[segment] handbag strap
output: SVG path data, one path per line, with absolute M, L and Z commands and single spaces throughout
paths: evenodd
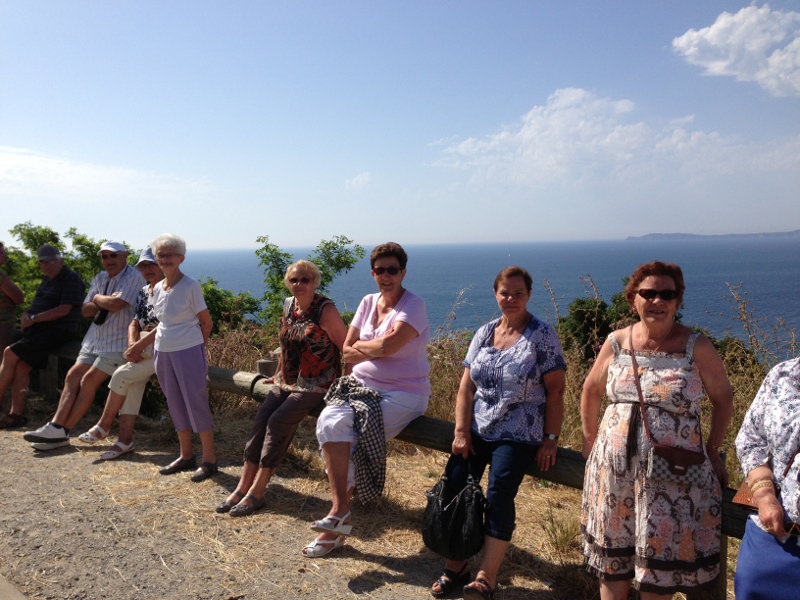
M 643 422 L 648 439 L 651 445 L 654 445 L 647 418 L 639 376 L 638 366 L 633 345 L 632 333 L 634 325 L 632 324 L 629 329 L 629 343 L 634 379 L 638 395 L 638 398 Z
M 800 446 L 798 446 L 798 448 L 794 453 L 792 457 L 788 462 L 782 476 L 782 479 L 785 479 L 795 459 L 800 451 Z

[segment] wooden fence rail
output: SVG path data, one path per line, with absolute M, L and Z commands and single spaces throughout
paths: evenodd
M 715 589 L 687 595 L 687 600 L 724 600 L 727 596 L 727 536 L 743 538 L 748 511 L 731 502 L 736 490 L 725 488 L 723 492 L 722 521 L 723 536 L 721 546 L 722 557 L 720 574 Z M 264 377 L 256 373 L 237 371 L 209 365 L 207 380 L 209 389 L 251 397 L 261 403 L 273 385 L 264 382 Z M 397 437 L 402 441 L 450 454 L 454 431 L 454 423 L 422 415 L 411 422 Z M 558 448 L 556 465 L 546 472 L 539 471 L 535 461 L 526 473 L 536 478 L 578 489 L 583 489 L 585 462 L 580 452 L 565 448 Z M 40 377 L 41 392 L 47 397 L 57 397 L 56 387 L 57 379 L 57 357 L 75 360 L 80 345 L 67 344 L 51 356 L 51 361 Z M 311 415 L 317 416 L 320 409 L 315 409 Z

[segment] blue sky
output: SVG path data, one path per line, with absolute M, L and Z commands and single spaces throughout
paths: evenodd
M 765 4 L 728 1 L 612 2 L 337 1 L 279 2 L 0 0 L 0 238 L 13 245 L 8 228 L 29 220 L 64 233 L 71 226 L 93 237 L 123 239 L 139 247 L 164 230 L 184 236 L 190 248 L 255 247 L 259 234 L 284 247 L 306 246 L 343 234 L 365 245 L 382 242 L 427 243 L 617 239 L 651 232 L 734 233 L 800 229 L 800 0 Z

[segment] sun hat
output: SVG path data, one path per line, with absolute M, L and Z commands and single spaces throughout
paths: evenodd
M 137 262 L 135 266 L 138 267 L 143 263 L 149 262 L 157 265 L 157 262 L 150 247 L 146 247 L 141 253 Z

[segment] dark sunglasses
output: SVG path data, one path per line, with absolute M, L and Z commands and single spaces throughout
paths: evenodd
M 299 284 L 297 283 L 307 284 L 311 282 L 311 279 L 308 277 L 296 278 L 298 277 L 294 277 L 289 279 L 290 284 Z
M 393 276 L 398 274 L 402 270 L 398 267 L 391 266 L 386 268 L 382 267 L 377 267 L 373 269 L 374 274 L 379 276 L 385 274 L 383 273 L 387 273 Z
M 102 254 L 100 259 L 104 260 L 109 259 L 114 259 L 118 257 L 118 253 L 116 252 L 112 252 L 114 253 Z
M 658 297 L 665 301 L 670 301 L 675 300 L 678 296 L 677 290 L 669 290 L 671 289 L 660 290 L 643 288 L 638 290 L 638 295 L 644 299 L 648 300 L 652 300 Z

